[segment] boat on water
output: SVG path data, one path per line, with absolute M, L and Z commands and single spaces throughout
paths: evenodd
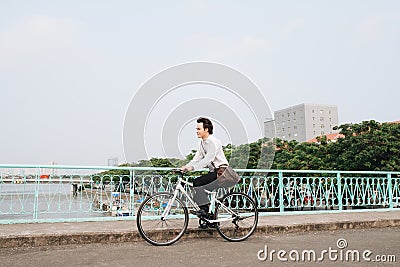
M 120 193 L 118 192 L 112 192 L 112 198 L 111 215 L 114 216 L 128 216 L 132 213 L 131 212 L 124 199 L 120 197 Z

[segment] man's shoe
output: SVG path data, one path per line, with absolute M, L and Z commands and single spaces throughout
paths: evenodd
M 200 223 L 198 227 L 199 229 L 203 229 L 203 230 L 208 228 L 208 227 L 207 223 L 203 222 L 205 223 Z
M 216 223 L 208 223 L 208 227 L 210 228 L 214 228 L 215 230 L 216 226 Z
M 190 210 L 190 213 L 194 215 L 195 215 L 200 218 L 201 217 L 206 217 L 208 214 L 205 210 L 201 209 L 199 210 Z
M 215 229 L 216 227 L 216 223 L 208 223 L 204 221 L 200 222 L 200 223 L 198 228 L 201 229 L 210 229 L 208 228 Z

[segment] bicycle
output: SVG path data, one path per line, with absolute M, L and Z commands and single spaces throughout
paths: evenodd
M 173 244 L 181 238 L 187 229 L 189 221 L 189 214 L 188 209 L 182 200 L 178 195 L 180 193 L 187 198 L 194 211 L 199 211 L 200 209 L 184 188 L 185 184 L 193 188 L 193 184 L 183 179 L 185 173 L 180 170 L 173 171 L 180 174 L 177 181 L 174 193 L 162 192 L 148 197 L 140 206 L 137 213 L 137 227 L 140 234 L 145 240 L 151 244 L 159 246 Z M 232 242 L 243 241 L 253 234 L 257 226 L 258 220 L 258 211 L 256 202 L 249 196 L 240 192 L 231 192 L 226 194 L 221 198 L 217 198 L 217 192 L 205 190 L 211 197 L 211 202 L 209 210 L 210 217 L 200 217 L 199 222 L 210 226 L 214 226 L 220 235 L 225 239 Z

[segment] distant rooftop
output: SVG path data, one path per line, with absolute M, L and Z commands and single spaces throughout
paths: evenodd
M 285 108 L 274 111 L 277 112 L 282 111 L 295 108 L 302 106 L 310 106 L 327 107 L 337 107 L 337 105 L 329 104 L 324 104 L 308 103 L 303 103 L 299 104 Z
M 326 136 L 327 140 L 327 141 L 331 141 L 335 142 L 336 140 L 340 138 L 344 138 L 344 135 L 342 134 L 337 133 L 334 133 L 325 135 L 322 136 Z M 313 138 L 307 141 L 307 142 L 312 143 L 318 143 L 317 137 L 316 137 L 314 138 Z M 320 135 L 319 137 L 321 137 Z

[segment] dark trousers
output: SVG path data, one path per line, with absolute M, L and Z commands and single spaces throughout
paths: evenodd
M 216 183 L 217 176 L 217 172 L 210 172 L 197 178 L 193 181 L 193 183 L 195 194 L 193 198 L 197 205 L 198 204 L 200 208 L 208 212 L 209 206 L 209 201 L 208 194 L 203 190 L 205 189 L 210 191 L 214 189 L 218 188 L 217 181 Z

